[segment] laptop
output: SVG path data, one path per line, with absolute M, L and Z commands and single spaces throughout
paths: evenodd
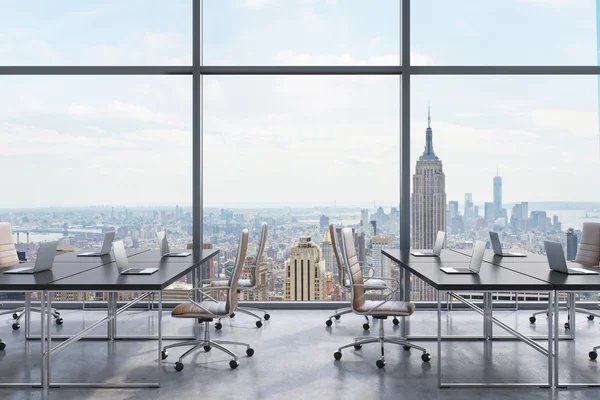
M 499 239 L 499 236 L 497 232 L 490 231 L 489 234 L 490 237 L 493 250 L 496 255 L 504 257 L 526 257 L 526 254 L 514 252 L 503 252 L 501 243 Z
M 473 248 L 473 253 L 472 253 L 470 262 L 468 267 L 445 267 L 439 268 L 444 272 L 450 274 L 479 274 L 483 260 L 484 255 L 486 246 L 485 242 L 481 241 L 476 241 Z
M 159 247 L 162 257 L 186 257 L 192 255 L 192 252 L 172 252 L 170 251 L 165 231 L 157 231 L 157 236 Z
M 113 244 L 113 250 L 116 264 L 120 275 L 148 275 L 152 274 L 158 270 L 158 268 L 130 268 L 129 265 L 127 256 L 126 251 L 124 247 L 123 241 L 114 241 Z
M 599 273 L 597 272 L 578 267 L 581 264 L 573 263 L 567 263 L 565 258 L 563 249 L 561 243 L 552 241 L 544 241 L 548 261 L 550 269 L 559 272 L 572 275 L 584 275 L 582 274 L 596 275 Z
M 3 272 L 6 274 L 32 274 L 48 270 L 52 268 L 58 245 L 59 241 L 52 241 L 48 242 L 44 242 L 40 243 L 40 247 L 38 251 L 37 258 L 34 267 L 21 267 L 5 271 Z
M 81 253 L 76 256 L 80 257 L 93 257 L 102 256 L 106 255 L 110 253 L 112 243 L 114 239 L 116 232 L 112 231 L 105 234 L 103 244 L 100 251 L 98 252 L 87 252 Z
M 411 252 L 411 255 L 418 257 L 439 257 L 441 253 L 445 238 L 445 234 L 446 235 L 444 231 L 438 231 L 432 252 Z

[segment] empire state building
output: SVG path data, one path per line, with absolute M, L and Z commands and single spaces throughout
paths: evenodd
M 416 164 L 416 170 L 413 176 L 412 211 L 412 249 L 432 249 L 435 242 L 437 231 L 446 231 L 446 206 L 445 177 L 442 162 L 433 149 L 430 112 L 428 109 L 428 125 L 426 131 L 425 149 Z

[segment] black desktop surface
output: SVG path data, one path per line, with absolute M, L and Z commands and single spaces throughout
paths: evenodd
M 34 263 L 26 263 L 13 267 L 0 269 L 0 291 L 19 290 L 25 291 L 36 290 L 44 290 L 49 283 L 75 275 L 99 267 L 99 265 L 89 263 L 85 264 L 67 263 L 63 263 L 55 261 L 53 265 L 52 269 L 32 274 L 4 274 L 3 272 L 12 268 L 34 266 Z
M 66 252 L 61 254 L 57 254 L 55 258 L 55 262 L 59 262 L 66 263 L 68 262 L 84 264 L 92 264 L 101 265 L 116 261 L 115 260 L 111 250 L 109 254 L 101 256 L 88 256 L 80 257 L 76 254 L 90 252 L 99 251 L 99 249 L 94 249 L 92 250 L 83 250 L 76 252 Z M 130 257 L 149 251 L 148 249 L 127 249 L 126 252 L 128 257 Z
M 486 249 L 484 255 L 484 261 L 495 264 L 495 265 L 504 266 L 515 263 L 519 264 L 526 263 L 543 263 L 547 264 L 547 257 L 543 255 L 536 254 L 523 251 L 513 251 L 528 255 L 525 257 L 505 257 L 497 255 L 490 249 Z M 451 251 L 470 256 L 473 250 L 467 249 L 453 249 Z
M 383 254 L 429 284 L 436 289 L 450 291 L 475 290 L 495 290 L 499 291 L 530 290 L 548 291 L 553 289 L 553 284 L 506 268 L 500 268 L 488 263 L 483 264 L 479 274 L 448 274 L 440 270 L 440 267 L 455 267 L 460 264 L 454 261 L 446 262 L 443 256 L 438 260 L 431 259 L 427 262 L 412 262 L 412 258 L 408 256 L 409 251 L 391 250 L 382 250 Z M 468 267 L 469 259 L 467 256 L 463 266 Z
M 198 261 L 196 262 L 193 254 L 186 257 L 162 257 L 159 250 L 151 250 L 129 257 L 129 263 L 144 263 L 149 262 L 153 263 L 160 262 L 164 265 L 174 263 L 194 264 L 196 265 L 204 263 L 214 257 L 219 253 L 219 249 L 203 249 Z M 174 252 L 187 251 L 192 252 L 192 250 L 173 250 Z
M 412 249 L 409 251 L 402 251 L 401 253 L 399 249 L 391 249 L 394 251 L 398 251 L 402 258 L 402 262 L 419 263 L 428 263 L 437 260 L 443 260 L 446 262 L 469 262 L 470 254 L 466 255 L 459 253 L 453 251 L 449 249 L 442 249 L 440 256 L 437 257 L 433 256 L 415 256 L 411 254 L 413 252 L 430 253 L 433 251 L 430 249 L 426 250 L 422 249 Z
M 115 263 L 106 264 L 96 268 L 91 269 L 81 273 L 48 283 L 47 288 L 50 291 L 113 291 L 157 291 L 165 288 L 190 272 L 194 267 L 194 263 L 175 263 L 163 264 L 159 261 L 153 262 L 144 262 L 142 267 L 149 268 L 159 268 L 158 271 L 150 275 L 120 275 L 117 267 Z M 129 265 L 137 269 L 142 266 L 141 264 Z

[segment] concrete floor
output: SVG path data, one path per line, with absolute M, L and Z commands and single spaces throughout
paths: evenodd
M 225 320 L 222 331 L 211 330 L 214 338 L 249 342 L 257 353 L 251 358 L 246 357 L 244 348 L 237 349 L 241 365 L 235 370 L 230 370 L 228 356 L 214 349 L 209 353 L 200 352 L 187 358 L 183 372 L 176 372 L 172 364 L 185 348 L 172 349 L 162 367 L 162 388 L 155 389 L 52 389 L 47 392 L 37 389 L 0 389 L 0 399 L 175 399 L 179 400 L 204 398 L 227 399 L 455 399 L 477 398 L 498 399 L 600 399 L 600 388 L 572 389 L 501 389 L 438 389 L 437 384 L 437 369 L 438 356 L 435 342 L 418 342 L 428 349 L 433 358 L 429 364 L 422 363 L 419 351 L 405 351 L 400 346 L 386 345 L 386 367 L 380 371 L 375 365 L 380 349 L 376 344 L 364 346 L 362 350 L 346 349 L 341 361 L 334 361 L 333 354 L 339 346 L 353 341 L 355 336 L 365 335 L 362 329 L 363 317 L 346 314 L 329 329 L 324 323 L 330 311 L 286 311 L 276 310 L 271 312 L 272 318 L 259 330 L 252 319 L 244 314 Z M 153 381 L 157 373 L 157 343 L 153 341 L 81 341 L 53 357 L 53 381 L 68 382 L 127 382 Z M 547 359 L 524 343 L 513 341 L 487 343 L 481 342 L 448 342 L 442 346 L 444 381 L 509 382 L 546 381 Z M 0 335 L 8 344 L 7 350 L 0 352 L 0 382 L 23 381 L 39 381 L 40 342 L 24 340 L 24 326 L 18 331 L 12 331 L 10 318 L 0 317 Z M 577 341 L 564 341 L 560 343 L 561 378 L 574 382 L 600 382 L 598 364 L 589 360 L 587 354 L 592 346 L 600 344 L 600 324 L 578 314 Z M 455 311 L 443 314 L 443 332 L 455 334 L 477 334 L 482 332 L 481 316 L 472 312 Z M 132 311 L 119 316 L 118 334 L 156 333 L 156 312 Z M 53 334 L 71 334 L 106 314 L 100 311 L 65 310 L 62 314 L 65 321 L 63 326 L 53 326 Z M 506 323 L 527 333 L 546 334 L 545 318 L 540 318 L 537 326 L 529 325 L 529 311 L 510 312 L 502 311 L 494 314 Z M 419 311 L 410 318 L 410 331 L 415 334 L 434 334 L 437 326 L 435 312 Z M 165 312 L 163 331 L 166 336 L 192 334 L 191 321 L 173 319 Z M 388 319 L 385 326 L 388 334 L 400 332 Z M 32 325 L 32 333 L 40 332 L 36 316 Z M 107 331 L 104 324 L 95 333 L 102 334 Z M 371 333 L 377 334 L 377 322 Z M 495 333 L 505 333 L 495 326 Z

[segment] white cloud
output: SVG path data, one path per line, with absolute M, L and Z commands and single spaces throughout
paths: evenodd
M 76 117 L 91 117 L 96 115 L 96 109 L 90 105 L 84 104 L 73 103 L 67 108 L 66 112 L 70 115 Z
M 460 112 L 453 114 L 458 118 L 476 118 L 482 116 L 482 114 L 477 112 Z
M 566 7 L 579 6 L 584 4 L 584 2 L 580 0 L 519 0 L 523 3 L 526 3 L 534 5 L 554 7 Z
M 106 133 L 106 131 L 96 126 L 87 126 L 87 128 L 97 133 L 104 134 L 102 133 Z
M 270 3 L 272 1 L 270 0 L 244 0 L 242 4 L 246 7 L 259 7 L 264 6 Z

